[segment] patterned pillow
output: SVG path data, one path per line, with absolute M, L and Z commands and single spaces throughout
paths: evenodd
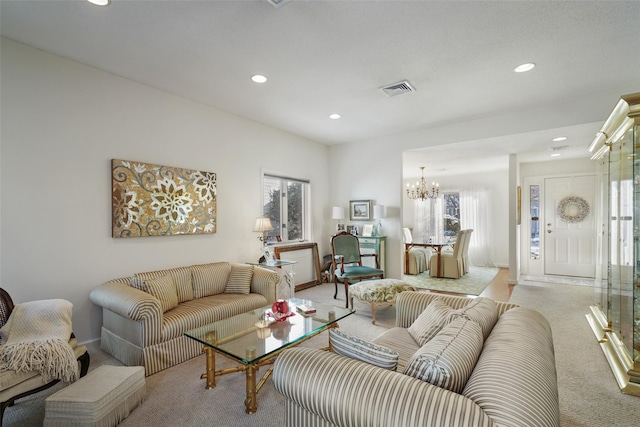
M 231 294 L 250 294 L 250 287 L 253 274 L 253 266 L 245 264 L 232 264 L 231 269 L 224 291 L 224 293 Z
M 155 297 L 160 301 L 163 312 L 170 310 L 178 306 L 178 300 L 176 288 L 170 275 L 160 277 L 151 279 L 146 279 L 144 282 L 148 293 Z
M 4 304 L 4 301 L 0 300 L 0 327 L 4 326 L 8 319 L 9 315 L 8 311 L 8 307 Z
M 456 318 L 461 317 L 477 322 L 481 326 L 483 333 L 483 338 L 486 340 L 498 319 L 498 312 L 497 307 L 494 301 L 488 298 L 476 298 L 466 306 L 454 311 L 449 315 L 448 322 L 450 322 Z
M 386 369 L 395 371 L 397 367 L 399 359 L 399 354 L 395 351 L 345 334 L 334 328 L 329 330 L 329 341 L 332 348 L 335 353 L 358 360 Z
M 475 366 L 483 347 L 483 333 L 481 327 L 473 321 L 460 317 L 455 319 L 440 331 L 437 335 L 414 354 L 405 368 L 403 373 L 434 385 L 457 393 L 461 393 Z
M 409 333 L 417 343 L 421 346 L 425 345 L 430 340 L 449 322 L 448 318 L 453 309 L 446 304 L 441 299 L 436 298 L 425 309 L 412 324 L 408 329 Z

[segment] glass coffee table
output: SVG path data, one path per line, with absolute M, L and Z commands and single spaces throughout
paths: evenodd
M 256 395 L 271 374 L 275 357 L 280 353 L 303 342 L 328 329 L 338 327 L 338 321 L 355 312 L 350 309 L 315 303 L 309 300 L 291 298 L 287 300 L 291 314 L 283 320 L 265 322 L 265 313 L 271 311 L 270 305 L 184 332 L 186 336 L 204 344 L 203 350 L 206 354 L 206 372 L 200 376 L 206 380 L 206 389 L 215 388 L 215 377 L 233 372 L 246 371 L 246 398 L 245 402 L 246 412 L 250 414 L 257 412 Z M 215 366 L 215 352 L 223 355 L 240 364 L 239 366 L 216 371 Z M 315 308 L 317 312 L 307 315 L 301 314 L 297 308 L 302 305 Z M 261 366 L 271 365 L 262 378 L 256 384 L 256 374 Z

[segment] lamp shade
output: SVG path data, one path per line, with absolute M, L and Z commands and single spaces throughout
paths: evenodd
M 270 231 L 274 230 L 274 229 L 269 218 L 265 217 L 260 217 L 256 219 L 256 220 L 253 232 L 263 232 Z
M 345 218 L 345 211 L 344 207 L 340 206 L 334 206 L 332 209 L 332 219 L 340 220 Z
M 373 218 L 376 219 L 380 219 L 385 217 L 385 210 L 384 205 L 374 205 L 373 210 Z

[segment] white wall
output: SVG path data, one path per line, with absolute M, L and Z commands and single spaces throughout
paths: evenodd
M 325 237 L 332 231 L 328 192 L 329 149 L 325 146 L 197 103 L 3 38 L 1 70 L 2 111 L 1 158 L 1 285 L 19 302 L 36 299 L 65 298 L 74 303 L 74 330 L 81 342 L 99 337 L 101 313 L 88 299 L 89 292 L 103 281 L 155 269 L 215 261 L 255 261 L 260 255 L 259 242 L 252 230 L 255 219 L 261 212 L 261 170 L 280 171 L 290 176 L 310 179 L 312 187 L 313 234 L 318 240 L 321 256 L 329 249 Z M 110 162 L 112 158 L 138 161 L 215 172 L 218 178 L 218 232 L 214 235 L 155 237 L 124 239 L 111 238 L 111 185 Z

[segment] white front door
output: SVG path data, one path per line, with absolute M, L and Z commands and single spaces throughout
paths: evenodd
M 586 277 L 593 278 L 595 274 L 595 239 L 596 235 L 593 208 L 595 197 L 595 175 L 555 178 L 545 178 L 544 249 L 544 262 L 545 274 L 556 275 Z M 558 211 L 559 204 L 567 197 L 580 198 L 568 203 L 564 202 L 562 212 Z M 581 207 L 583 199 L 588 205 L 589 212 L 584 219 L 580 219 L 584 211 Z M 561 213 L 564 213 L 565 218 L 563 221 Z

